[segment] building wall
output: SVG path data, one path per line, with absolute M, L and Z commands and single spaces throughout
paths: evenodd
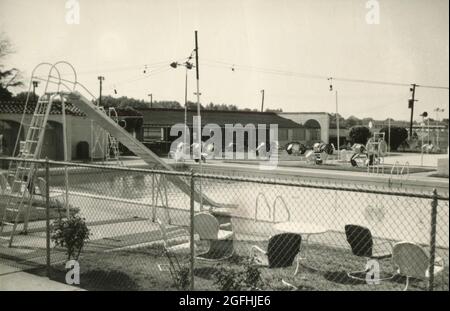
M 284 118 L 289 119 L 297 123 L 304 125 L 307 121 L 312 120 L 316 120 L 320 125 L 320 140 L 326 143 L 330 142 L 329 141 L 329 130 L 330 118 L 327 113 L 310 113 L 292 112 L 294 113 L 286 112 L 281 113 L 276 113 L 280 116 Z M 305 141 L 315 140 L 314 134 L 310 131 L 307 130 L 305 133 Z
M 91 121 L 85 117 L 82 117 L 69 115 L 66 116 L 67 136 L 67 156 L 68 160 L 76 160 L 76 152 L 78 143 L 84 141 L 89 144 L 89 152 L 92 148 L 91 135 L 92 132 L 91 127 Z M 53 129 L 62 132 L 62 120 L 61 115 L 50 115 L 48 120 L 59 126 L 52 126 Z M 43 145 L 49 148 L 56 148 L 60 154 L 62 152 L 60 146 L 53 146 L 52 143 L 63 143 L 62 138 L 62 133 L 56 133 L 53 137 L 55 141 Z M 21 114 L 0 114 L 0 120 L 8 120 L 20 123 L 22 116 Z M 31 115 L 27 115 L 24 120 L 25 138 L 31 121 Z M 104 140 L 106 137 L 106 133 L 95 129 Z M 99 151 L 96 153 L 96 157 L 104 157 L 103 153 Z M 45 152 L 43 149 L 43 154 L 54 154 L 54 152 Z M 63 154 L 62 154 L 56 159 L 63 159 Z

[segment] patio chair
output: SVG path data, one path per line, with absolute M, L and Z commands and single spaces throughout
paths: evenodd
M 301 259 L 299 255 L 302 238 L 301 235 L 292 233 L 282 233 L 272 236 L 269 240 L 267 250 L 267 252 L 258 246 L 254 245 L 251 248 L 252 255 L 257 265 L 272 268 L 283 268 L 292 266 L 295 258 L 297 257 L 295 271 L 293 275 L 296 275 L 298 271 Z M 282 279 L 283 284 L 295 290 L 298 288 Z M 257 255 L 258 252 L 260 256 Z
M 184 228 L 179 227 L 172 230 L 168 230 L 165 224 L 161 220 L 157 219 L 156 222 L 158 223 L 162 239 L 163 239 L 163 247 L 165 252 L 172 254 L 189 254 L 190 250 L 190 243 L 189 239 L 190 233 Z
M 367 261 L 373 259 L 380 260 L 390 258 L 392 257 L 392 243 L 389 241 L 374 243 L 374 241 L 371 232 L 368 228 L 357 225 L 350 224 L 345 226 L 345 232 L 347 240 L 351 248 L 352 252 L 355 256 L 366 258 Z M 358 280 L 365 280 L 366 274 L 370 270 L 366 269 L 365 270 L 348 272 L 347 274 L 350 278 Z M 389 276 L 381 278 L 380 281 L 390 279 L 394 276 L 390 275 Z M 363 274 L 365 275 L 363 277 L 357 276 Z
M 300 251 L 301 239 L 302 241 L 301 235 L 292 233 L 281 233 L 273 236 L 269 239 L 267 251 L 266 251 L 255 245 L 251 246 L 252 253 L 252 257 L 255 257 L 257 264 L 271 268 L 281 268 L 288 267 L 292 265 L 295 258 L 299 253 Z M 295 274 L 297 274 L 300 259 L 301 258 L 297 257 Z M 255 256 L 257 251 L 262 257 Z
M 422 247 L 415 243 L 409 242 L 401 242 L 395 244 L 393 248 L 393 263 L 398 267 L 397 274 L 406 277 L 406 283 L 403 290 L 407 292 L 410 282 L 410 278 L 413 278 L 423 280 L 428 280 L 430 276 L 430 260 L 429 256 Z M 435 259 L 434 276 L 442 275 L 442 285 L 444 288 L 445 281 L 443 272 L 445 265 L 443 259 L 439 257 Z
M 234 252 L 233 242 L 234 236 L 234 232 L 230 229 L 232 228 L 231 223 L 220 224 L 216 217 L 209 213 L 203 212 L 194 215 L 194 231 L 199 235 L 200 239 L 209 243 L 207 251 L 197 256 L 198 259 L 212 261 L 220 261 L 231 257 Z

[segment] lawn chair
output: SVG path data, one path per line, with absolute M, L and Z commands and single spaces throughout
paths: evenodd
M 234 251 L 233 245 L 234 233 L 231 228 L 231 223 L 220 224 L 216 217 L 209 213 L 205 212 L 201 212 L 194 216 L 194 230 L 200 236 L 200 240 L 207 241 L 209 245 L 207 251 L 197 256 L 198 259 L 210 261 L 217 261 L 224 260 L 231 257 L 233 255 Z
M 350 224 L 345 226 L 345 231 L 347 240 L 351 248 L 352 252 L 355 256 L 366 258 L 367 261 L 371 259 L 380 260 L 390 258 L 392 257 L 392 243 L 388 241 L 384 242 L 374 243 L 372 235 L 369 229 L 365 227 Z M 348 272 L 347 274 L 350 278 L 358 280 L 366 280 L 366 274 L 370 270 L 366 268 L 365 270 Z M 390 275 L 379 280 L 381 281 L 390 279 L 394 276 Z M 365 275 L 363 277 L 357 276 L 363 274 Z
M 406 282 L 404 291 L 407 291 L 410 283 L 410 278 L 414 278 L 422 280 L 428 280 L 430 276 L 429 269 L 430 260 L 429 256 L 422 247 L 415 243 L 409 242 L 401 242 L 394 245 L 393 250 L 393 262 L 398 267 L 397 274 L 400 275 L 406 276 Z M 445 265 L 443 259 L 439 257 L 435 259 L 434 276 L 442 275 L 442 286 L 444 287 L 445 282 L 443 273 Z
M 301 235 L 292 233 L 282 233 L 273 236 L 269 239 L 267 251 L 266 251 L 255 245 L 252 246 L 251 251 L 256 264 L 260 266 L 264 266 L 270 268 L 283 268 L 292 266 L 295 258 L 297 257 L 294 275 L 296 275 L 298 271 L 301 257 L 299 256 L 301 243 L 302 239 Z M 282 279 L 283 284 L 294 289 L 298 288 Z M 260 256 L 257 255 L 258 252 Z
M 299 253 L 300 249 L 301 241 L 301 235 L 292 233 L 282 233 L 272 236 L 269 240 L 267 251 L 266 251 L 255 245 L 252 246 L 252 257 L 255 257 L 257 264 L 271 268 L 279 268 L 288 267 L 292 265 L 295 258 Z M 297 257 L 297 262 L 296 269 L 294 274 L 297 274 L 300 259 L 301 258 Z M 257 257 L 255 252 L 259 252 L 264 257 Z

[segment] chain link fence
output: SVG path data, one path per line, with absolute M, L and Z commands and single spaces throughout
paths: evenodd
M 34 165 L 33 182 L 24 181 L 21 191 L 13 191 L 14 177 L 2 173 L 0 213 L 2 228 L 0 235 L 0 263 L 11 264 L 44 275 L 61 282 L 78 283 L 75 274 L 79 272 L 80 287 L 90 290 L 404 290 L 448 290 L 449 238 L 449 195 L 430 191 L 412 191 L 366 186 L 362 183 L 354 186 L 315 180 L 258 177 L 200 173 L 191 171 L 177 172 L 49 161 L 31 161 Z M 68 244 L 56 243 L 58 224 L 70 226 L 70 221 L 78 217 L 85 221 L 90 236 L 80 251 L 68 256 Z M 27 213 L 30 220 L 25 227 Z

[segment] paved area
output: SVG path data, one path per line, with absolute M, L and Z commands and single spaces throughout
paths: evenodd
M 24 272 L 17 268 L 11 267 L 0 263 L 0 291 L 80 291 L 83 289 L 54 281 L 46 277 L 38 276 L 30 273 Z

